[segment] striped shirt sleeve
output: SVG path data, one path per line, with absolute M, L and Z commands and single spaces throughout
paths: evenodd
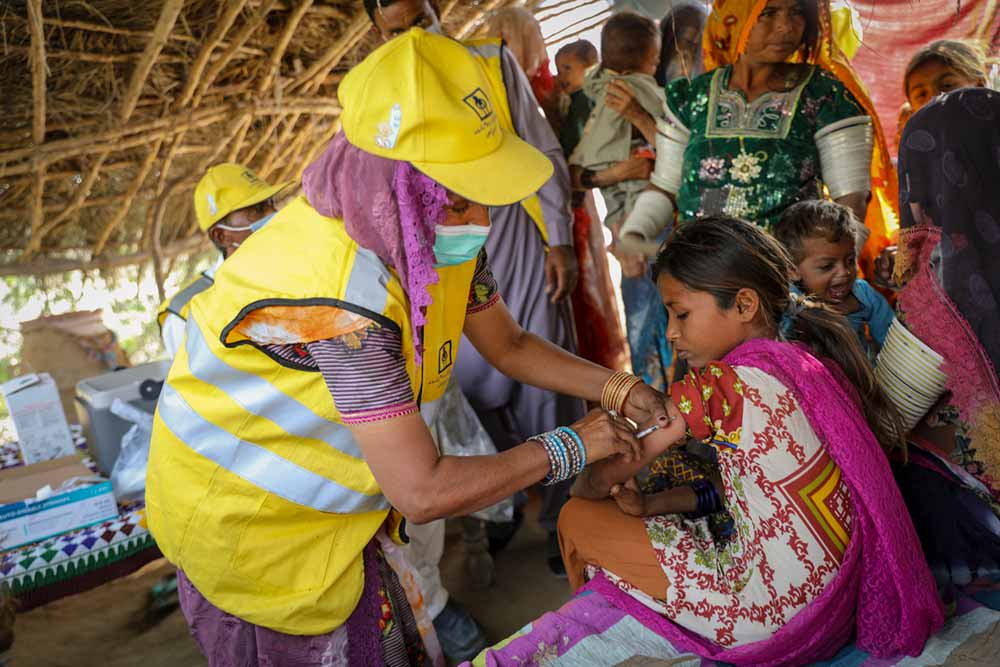
M 345 424 L 369 423 L 410 414 L 418 410 L 406 368 L 400 334 L 373 324 L 358 341 L 339 338 L 317 341 L 304 345 L 320 370 Z
M 304 344 L 266 344 L 262 346 L 270 355 L 304 368 L 318 370 L 324 379 L 345 424 L 369 423 L 418 412 L 402 352 L 400 335 L 369 321 L 369 326 L 362 331 Z

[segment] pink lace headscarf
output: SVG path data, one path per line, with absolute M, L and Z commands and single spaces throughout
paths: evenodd
M 352 145 L 340 131 L 320 157 L 306 168 L 302 178 L 303 189 L 310 204 L 322 215 L 343 220 L 348 234 L 360 246 L 372 252 L 382 261 L 397 272 L 410 301 L 410 311 L 417 365 L 422 363 L 422 330 L 426 322 L 426 308 L 433 302 L 427 287 L 438 282 L 433 251 L 436 225 L 444 221 L 448 203 L 447 190 L 406 162 L 394 161 L 368 153 Z

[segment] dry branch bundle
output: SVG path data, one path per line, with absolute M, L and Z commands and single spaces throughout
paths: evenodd
M 189 198 L 195 182 L 210 164 L 236 158 L 277 178 L 296 178 L 336 132 L 339 109 L 335 90 L 345 72 L 379 44 L 357 0 L 5 0 L 0 11 L 0 274 L 47 272 L 74 266 L 109 266 L 152 259 L 160 267 L 165 255 L 199 246 Z M 483 24 L 484 15 L 516 0 L 447 0 L 446 31 L 470 30 Z

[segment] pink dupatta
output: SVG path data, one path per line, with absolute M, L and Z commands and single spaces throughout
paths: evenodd
M 943 612 L 932 576 L 886 458 L 857 405 L 856 394 L 838 367 L 822 363 L 799 345 L 757 338 L 734 349 L 724 360 L 728 365 L 754 367 L 773 376 L 794 393 L 816 434 L 840 469 L 850 490 L 855 513 L 854 532 L 838 573 L 824 591 L 769 639 L 728 649 L 687 631 L 633 599 L 600 575 L 584 587 L 599 593 L 680 649 L 714 660 L 745 666 L 803 665 L 831 657 L 848 642 L 856 629 L 858 647 L 877 657 L 920 654 L 928 637 L 943 625 Z

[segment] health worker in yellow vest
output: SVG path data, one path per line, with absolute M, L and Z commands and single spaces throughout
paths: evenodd
M 468 39 L 460 41 L 483 67 L 501 126 L 543 152 L 553 165 L 553 174 L 532 197 L 512 205 L 489 209 L 492 229 L 485 245 L 499 290 L 515 321 L 526 330 L 573 353 L 579 352 L 569 299 L 563 298 L 575 288 L 578 272 L 573 236 L 568 169 L 558 139 L 541 113 L 517 50 L 497 39 Z M 455 375 L 463 396 L 449 396 L 447 407 L 469 402 L 485 432 L 501 452 L 520 443 L 524 436 L 575 421 L 583 415 L 586 407 L 573 397 L 518 383 L 492 366 L 471 344 L 460 347 Z M 446 655 L 457 662 L 475 656 L 485 643 L 485 636 L 472 616 L 452 599 L 441 581 L 440 562 L 444 552 L 445 524 L 441 521 L 413 527 L 406 554 L 415 572 L 425 605 Z M 365 0 L 364 7 L 383 40 L 388 41 L 417 26 L 435 34 L 444 34 L 435 0 Z M 572 479 L 544 488 L 538 522 L 549 535 L 544 554 L 554 576 L 566 577 L 556 532 L 558 514 L 567 500 Z M 524 494 L 517 494 L 513 522 L 485 524 L 492 553 L 509 544 L 523 521 Z M 447 440 L 467 420 L 447 409 L 439 414 L 433 430 Z
M 196 186 L 194 200 L 196 217 L 200 229 L 206 233 L 221 255 L 215 263 L 160 306 L 157 315 L 162 340 L 167 353 L 171 358 L 175 356 L 182 343 L 190 301 L 213 284 L 215 272 L 224 260 L 252 233 L 266 224 L 276 211 L 274 198 L 289 186 L 291 182 L 273 186 L 261 179 L 249 167 L 234 163 L 223 163 L 210 168 Z
M 222 264 L 213 287 L 192 299 L 184 344 L 167 378 L 155 416 L 146 493 L 148 524 L 163 554 L 178 566 L 180 605 L 210 665 L 429 665 L 412 612 L 386 556 L 394 540 L 405 540 L 405 520 L 419 523 L 475 511 L 530 485 L 566 479 L 587 464 L 616 454 L 633 460 L 641 451 L 629 422 L 668 421 L 665 397 L 635 379 L 583 361 L 519 328 L 499 298 L 482 247 L 489 229 L 485 205 L 509 205 L 534 192 L 552 171 L 543 155 L 499 126 L 480 67 L 459 43 L 416 29 L 376 50 L 345 77 L 339 88 L 343 131 L 303 176 L 304 197 L 291 202 Z M 427 427 L 450 376 L 462 332 L 498 368 L 520 380 L 605 405 L 569 427 L 548 432 L 494 457 L 440 457 Z
M 492 227 L 486 246 L 500 291 L 516 322 L 525 329 L 569 351 L 577 353 L 576 336 L 569 299 L 579 275 L 573 240 L 569 171 L 559 141 L 539 109 L 530 82 L 512 52 L 497 39 L 465 39 L 460 41 L 482 67 L 500 125 L 544 153 L 553 166 L 553 174 L 529 198 L 510 206 L 489 208 Z M 572 397 L 521 383 L 492 366 L 472 345 L 463 345 L 456 374 L 462 389 L 500 451 L 519 443 L 521 437 L 580 419 L 586 407 Z M 416 27 L 438 33 L 442 31 L 435 1 L 428 0 L 364 0 L 365 10 L 385 41 Z M 545 489 L 538 522 L 550 534 L 547 555 L 552 572 L 565 576 L 555 531 L 559 511 L 567 499 L 571 481 Z M 479 178 L 493 178 L 491 174 L 480 174 Z

